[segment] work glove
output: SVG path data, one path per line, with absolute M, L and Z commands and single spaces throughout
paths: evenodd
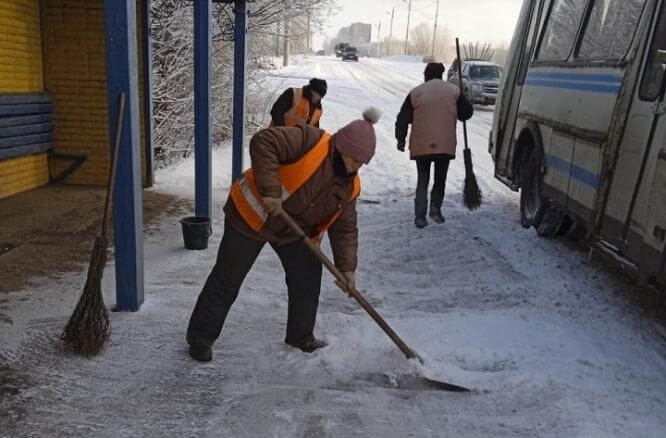
M 355 288 L 355 272 L 353 271 L 347 271 L 342 273 L 345 278 L 346 282 L 346 284 L 342 284 L 338 281 L 335 282 L 341 289 L 345 291 L 351 296 L 350 291 L 351 288 Z
M 403 152 L 404 152 L 405 148 L 405 142 L 403 139 L 402 141 L 398 141 L 397 146 L 398 151 Z
M 282 200 L 279 198 L 263 197 L 264 209 L 271 215 L 278 215 L 282 210 Z

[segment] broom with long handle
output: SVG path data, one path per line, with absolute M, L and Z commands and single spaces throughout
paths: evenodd
M 314 244 L 290 215 L 282 209 L 278 214 L 285 222 L 299 237 L 313 254 L 314 254 L 336 279 L 336 285 L 355 299 L 388 336 L 408 359 L 416 359 L 419 363 L 424 364 L 424 360 L 399 337 L 388 324 L 354 287 L 348 286 L 346 278 L 342 273 L 326 255 L 321 250 L 318 245 Z M 453 384 L 423 377 L 422 378 L 433 384 L 439 389 L 455 392 L 467 392 L 469 389 Z
M 465 176 L 463 192 L 463 204 L 470 210 L 474 210 L 480 207 L 482 200 L 482 194 L 476 180 L 473 170 L 471 151 L 468 145 L 468 139 L 466 126 L 466 122 L 463 120 L 464 149 L 463 153 L 465 169 Z M 460 91 L 462 96 L 464 96 L 464 92 L 462 76 L 462 59 L 460 54 L 459 39 L 455 38 L 458 62 L 457 65 Z
M 106 261 L 108 244 L 107 227 L 108 217 L 112 202 L 114 186 L 122 128 L 125 103 L 125 93 L 121 93 L 115 135 L 114 147 L 106 196 L 105 206 L 100 235 L 95 240 L 94 247 L 92 252 L 85 285 L 81 296 L 76 307 L 60 337 L 64 344 L 66 349 L 88 357 L 96 355 L 104 348 L 110 336 L 111 329 L 108 312 L 103 300 L 101 288 L 101 282 Z

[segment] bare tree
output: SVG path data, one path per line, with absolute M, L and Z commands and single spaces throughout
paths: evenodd
M 413 28 L 410 34 L 410 49 L 411 53 L 426 56 L 432 54 L 434 25 L 422 22 Z M 435 60 L 439 62 L 445 62 L 455 57 L 455 48 L 452 44 L 451 32 L 444 26 L 438 25 L 434 53 Z
M 410 30 L 410 46 L 409 53 L 416 55 L 425 55 L 429 54 L 431 50 L 432 36 L 433 33 L 431 25 L 422 22 Z

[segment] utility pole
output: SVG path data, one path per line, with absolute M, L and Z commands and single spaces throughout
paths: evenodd
M 279 57 L 280 53 L 280 38 L 281 28 L 279 20 L 275 23 L 276 27 L 275 44 L 274 43 L 275 55 L 277 57 Z
M 391 17 L 390 28 L 388 46 L 388 56 L 391 56 L 391 44 L 393 27 L 393 23 L 394 13 L 395 7 L 393 7 L 391 13 Z
M 433 40 L 431 56 L 434 58 L 436 41 L 437 33 L 437 24 L 439 8 L 440 1 L 438 0 L 437 0 L 436 11 L 435 19 L 434 24 Z
M 405 43 L 404 54 L 407 55 L 408 53 L 408 47 L 409 27 L 410 23 L 411 11 L 412 0 L 409 0 L 408 7 L 408 12 L 407 25 Z
M 376 53 L 376 57 L 379 58 L 380 56 L 380 37 L 381 25 L 381 21 L 379 21 L 378 28 L 377 36 Z
M 308 11 L 307 20 L 307 29 L 306 44 L 306 48 L 307 54 L 309 54 L 311 50 L 310 49 L 310 41 L 311 37 L 310 33 L 311 19 L 310 14 Z
M 285 18 L 283 26 L 283 34 L 284 32 L 283 41 L 283 67 L 288 65 L 289 49 L 289 19 Z

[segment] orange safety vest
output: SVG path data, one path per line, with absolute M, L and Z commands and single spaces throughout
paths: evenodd
M 321 116 L 322 112 L 319 108 L 316 107 L 308 124 L 308 118 L 310 105 L 309 100 L 303 96 L 303 88 L 292 88 L 293 96 L 292 107 L 284 114 L 284 126 L 289 127 L 307 124 L 315 127 Z M 274 126 L 272 120 L 269 126 Z
M 325 133 L 316 145 L 301 158 L 293 163 L 279 166 L 278 172 L 282 187 L 282 200 L 284 201 L 295 192 L 310 178 L 328 156 L 330 149 L 329 141 L 332 135 Z M 264 225 L 268 216 L 263 206 L 263 200 L 258 190 L 252 169 L 248 169 L 232 186 L 230 194 L 238 212 L 252 230 L 258 232 Z M 338 218 L 342 211 L 340 207 L 330 216 L 315 227 L 316 231 L 314 235 L 310 237 L 318 240 Z M 359 196 L 361 187 L 359 175 L 354 178 L 352 193 L 349 200 L 353 200 Z

